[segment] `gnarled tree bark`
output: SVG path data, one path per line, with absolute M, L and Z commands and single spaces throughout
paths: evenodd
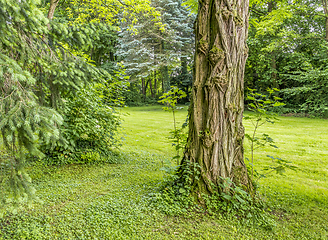
M 199 179 L 193 177 L 193 189 L 195 193 L 210 193 L 214 192 L 213 184 L 217 186 L 223 180 L 219 177 L 230 178 L 235 184 L 242 185 L 248 191 L 253 190 L 243 159 L 243 152 L 244 128 L 242 123 L 244 104 L 244 74 L 245 64 L 248 54 L 246 42 L 248 31 L 249 0 L 200 0 L 198 15 L 195 26 L 196 42 L 195 64 L 192 101 L 189 112 L 189 132 L 188 141 L 182 161 L 182 167 L 188 162 L 200 164 L 201 172 Z

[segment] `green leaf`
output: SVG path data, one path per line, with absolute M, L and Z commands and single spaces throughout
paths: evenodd
M 180 188 L 179 191 L 180 194 L 182 194 L 186 192 L 187 191 L 183 188 Z

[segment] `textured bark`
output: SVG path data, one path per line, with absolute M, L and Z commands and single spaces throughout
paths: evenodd
M 212 183 L 217 186 L 222 181 L 220 177 L 229 178 L 238 185 L 243 185 L 247 191 L 252 191 L 252 186 L 243 159 L 243 152 L 244 128 L 242 124 L 244 102 L 244 70 L 248 52 L 246 42 L 248 31 L 248 0 L 204 0 L 199 2 L 199 9 L 195 27 L 196 43 L 194 78 L 192 93 L 192 101 L 189 114 L 189 132 L 188 141 L 182 162 L 182 167 L 188 162 L 200 164 L 201 169 L 200 180 L 193 179 L 194 192 L 204 192 L 209 193 L 213 192 Z

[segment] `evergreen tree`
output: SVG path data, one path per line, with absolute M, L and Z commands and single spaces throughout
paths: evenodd
M 147 18 L 140 18 L 138 22 L 134 27 L 138 33 L 132 33 L 128 31 L 128 24 L 122 27 L 122 31 L 120 37 L 121 50 L 119 52 L 119 56 L 123 59 L 128 73 L 132 78 L 132 80 L 150 77 L 156 72 L 161 75 L 163 91 L 167 91 L 170 86 L 170 70 L 181 64 L 181 68 L 184 73 L 187 72 L 186 68 L 188 59 L 190 60 L 193 52 L 192 48 L 193 40 L 192 27 L 194 15 L 190 15 L 189 11 L 181 5 L 181 1 L 161 0 L 163 1 L 154 1 L 152 4 L 157 11 L 161 13 L 161 21 L 164 25 L 165 30 L 163 32 L 160 27 L 156 25 Z M 178 69 L 175 73 L 179 73 Z
M 40 150 L 40 146 L 48 146 L 52 148 L 59 143 L 60 137 L 67 146 L 74 144 L 65 140 L 60 133 L 60 125 L 64 122 L 60 114 L 66 114 L 67 99 L 87 84 L 94 82 L 101 82 L 110 87 L 106 91 L 121 89 L 125 87 L 119 83 L 106 71 L 93 65 L 89 56 L 83 51 L 85 46 L 92 46 L 94 37 L 98 34 L 97 28 L 91 25 L 87 27 L 76 24 L 69 25 L 53 20 L 55 9 L 52 0 L 48 13 L 48 19 L 39 7 L 39 1 L 32 0 L 20 1 L 11 0 L 7 1 L 0 0 L 0 7 L 0 95 L 0 128 L 5 154 L 0 155 L 0 171 L 1 203 L 5 204 L 11 197 L 16 202 L 23 199 L 31 199 L 33 195 L 33 189 L 29 183 L 30 179 L 24 169 L 24 165 L 27 155 L 31 158 L 42 158 L 44 149 Z M 113 124 L 110 129 L 115 131 L 117 120 L 110 107 L 98 114 L 107 119 L 108 124 Z M 108 93 L 108 97 L 102 100 L 105 104 L 111 98 L 117 100 L 117 93 Z
M 24 165 L 26 153 L 36 157 L 42 157 L 42 152 L 37 148 L 41 142 L 52 142 L 58 139 L 59 133 L 57 126 L 62 123 L 62 118 L 55 110 L 38 105 L 38 99 L 34 92 L 38 79 L 34 76 L 39 74 L 38 68 L 41 64 L 45 64 L 47 58 L 55 61 L 55 57 L 50 55 L 52 52 L 44 42 L 43 36 L 47 34 L 47 25 L 48 21 L 37 7 L 37 1 L 31 0 L 18 2 L 13 0 L 7 1 L 0 0 L 0 7 L 0 79 L 0 127 L 2 138 L 2 142 L 5 148 L 5 154 L 0 155 L 0 184 L 1 190 L 0 194 L 1 204 L 5 204 L 9 196 L 12 197 L 16 203 L 22 200 L 31 199 L 33 195 L 33 189 L 30 184 L 30 180 L 27 174 L 24 170 Z

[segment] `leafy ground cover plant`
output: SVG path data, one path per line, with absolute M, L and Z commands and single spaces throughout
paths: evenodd
M 177 160 L 177 167 L 169 165 L 162 168 L 167 174 L 167 179 L 163 182 L 162 193 L 154 198 L 155 202 L 168 214 L 184 214 L 196 210 L 209 211 L 213 214 L 220 212 L 233 212 L 244 218 L 251 218 L 258 224 L 271 228 L 272 226 L 272 220 L 269 215 L 264 210 L 264 203 L 258 199 L 253 198 L 238 186 L 234 185 L 230 178 L 222 179 L 222 183 L 213 196 L 201 195 L 195 196 L 192 192 L 193 185 L 192 180 L 194 177 L 196 180 L 200 179 L 201 170 L 199 166 L 188 163 L 180 166 L 180 149 L 185 147 L 186 141 L 186 135 L 183 131 L 187 125 L 187 121 L 181 128 L 177 129 L 175 113 L 180 108 L 176 106 L 178 99 L 185 96 L 184 92 L 173 86 L 169 92 L 165 93 L 162 97 L 161 103 L 165 103 L 167 106 L 162 108 L 173 113 L 174 131 L 171 132 L 171 137 L 176 148 L 176 156 L 172 157 Z M 262 142 L 255 139 L 258 144 Z M 195 172 L 199 175 L 194 176 Z M 175 205 L 175 208 L 169 207 Z M 252 151 L 254 150 L 252 144 Z M 177 174 L 177 172 L 184 174 Z M 167 212 L 165 209 L 169 209 Z M 256 131 L 255 129 L 254 136 Z
M 17 212 L 15 215 L 7 214 L 0 220 L 0 239 L 93 239 L 97 238 L 116 239 L 221 239 L 327 239 L 328 235 L 327 221 L 328 211 L 328 176 L 326 170 L 328 164 L 327 153 L 328 145 L 326 120 L 318 119 L 283 117 L 283 121 L 276 122 L 275 125 L 264 125 L 262 129 L 275 139 L 280 147 L 276 149 L 266 146 L 257 150 L 254 155 L 261 165 L 267 165 L 271 162 L 265 155 L 278 155 L 285 159 L 289 159 L 302 170 L 297 172 L 286 170 L 288 177 L 275 174 L 259 179 L 262 186 L 260 190 L 272 206 L 271 214 L 275 219 L 276 225 L 271 230 L 241 221 L 238 215 L 230 214 L 212 214 L 201 211 L 186 215 L 172 214 L 167 216 L 163 211 L 177 212 L 183 208 L 173 204 L 162 206 L 163 210 L 153 207 L 150 196 L 158 193 L 158 189 L 163 180 L 162 162 L 172 158 L 176 153 L 167 140 L 166 134 L 171 128 L 169 115 L 162 111 L 162 106 L 124 108 L 122 113 L 130 113 L 124 116 L 123 126 L 127 134 L 125 143 L 122 147 L 121 152 L 114 156 L 118 164 L 81 165 L 47 166 L 34 166 L 29 169 L 34 180 L 38 195 L 44 203 Z M 186 113 L 186 109 L 176 112 L 177 121 L 184 121 Z M 252 126 L 250 120 L 245 120 L 246 132 Z M 250 148 L 245 146 L 246 154 L 250 155 Z

